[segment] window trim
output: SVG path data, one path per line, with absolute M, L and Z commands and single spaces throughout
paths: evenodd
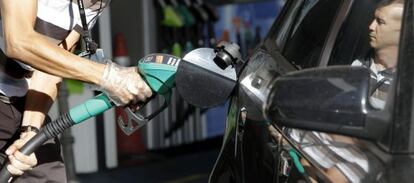
M 289 6 L 284 13 L 280 20 L 281 21 L 274 25 L 277 29 L 271 37 L 270 35 L 268 40 L 271 44 L 275 44 L 279 49 L 279 51 L 283 50 L 285 47 L 288 35 L 292 28 L 294 21 L 295 19 L 296 21 L 297 12 L 294 12 L 301 8 L 302 7 L 305 0 L 297 0 L 295 1 L 290 1 L 290 4 L 286 4 L 285 6 Z M 282 30 L 285 30 L 285 34 L 281 34 Z
M 318 65 L 320 67 L 325 67 L 328 65 L 331 55 L 334 46 L 339 32 L 349 13 L 352 7 L 354 0 L 343 0 L 342 4 L 338 13 L 335 18 L 335 22 L 334 23 L 330 29 L 328 37 L 325 42 L 324 46 L 321 53 L 322 54 L 319 59 L 320 61 Z

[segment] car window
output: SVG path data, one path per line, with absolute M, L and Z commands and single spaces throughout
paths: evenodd
M 389 4 L 366 0 L 367 1 L 355 1 L 348 15 L 341 28 L 334 44 L 328 65 L 349 65 L 366 67 L 370 70 L 371 76 L 370 94 L 371 96 L 370 103 L 375 108 L 384 109 L 389 90 L 395 75 L 398 52 L 399 40 L 403 8 L 403 4 L 399 3 Z
M 364 57 L 368 53 L 370 49 L 369 40 L 369 26 L 373 19 L 376 5 L 379 3 L 372 0 L 366 0 L 364 1 L 354 1 L 353 5 L 346 19 L 341 27 L 338 35 L 332 50 L 331 56 L 328 65 L 351 65 L 352 62 L 359 57 Z
M 335 17 L 342 2 L 338 0 L 333 1 L 331 0 L 305 0 L 297 12 L 293 25 L 290 27 L 287 40 L 284 48 L 282 54 L 286 59 L 299 68 L 307 68 L 316 66 L 318 64 L 321 53 L 329 31 Z

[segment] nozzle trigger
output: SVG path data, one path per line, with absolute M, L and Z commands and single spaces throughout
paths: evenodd
M 122 131 L 127 135 L 131 135 L 132 133 L 148 123 L 151 120 L 160 113 L 166 108 L 168 107 L 170 100 L 171 96 L 171 92 L 170 92 L 165 96 L 164 97 L 164 104 L 156 111 L 150 115 L 146 116 L 142 115 L 141 112 L 142 109 L 148 102 L 140 106 L 140 110 L 133 112 L 130 107 L 125 107 L 125 111 L 127 114 L 127 123 L 125 123 L 121 115 L 118 117 L 117 122 Z

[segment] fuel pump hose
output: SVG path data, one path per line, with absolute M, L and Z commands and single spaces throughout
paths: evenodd
M 113 104 L 105 94 L 100 94 L 73 108 L 67 113 L 58 117 L 57 119 L 47 124 L 42 128 L 38 134 L 37 134 L 23 146 L 20 150 L 21 153 L 28 155 L 32 153 L 41 146 L 44 142 L 57 136 L 66 129 L 71 127 L 99 114 L 104 112 L 114 106 Z M 6 163 L 3 167 L 0 173 L 0 182 L 3 183 L 7 182 L 12 176 L 7 169 L 7 165 L 10 163 Z

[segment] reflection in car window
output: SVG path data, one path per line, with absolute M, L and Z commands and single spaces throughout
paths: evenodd
M 328 35 L 328 33 L 334 18 L 338 11 L 339 5 L 343 2 L 338 0 L 333 1 L 331 0 L 305 0 L 297 16 L 293 27 L 287 40 L 286 46 L 282 53 L 287 59 L 299 68 L 304 68 L 313 67 L 317 65 L 323 46 Z

